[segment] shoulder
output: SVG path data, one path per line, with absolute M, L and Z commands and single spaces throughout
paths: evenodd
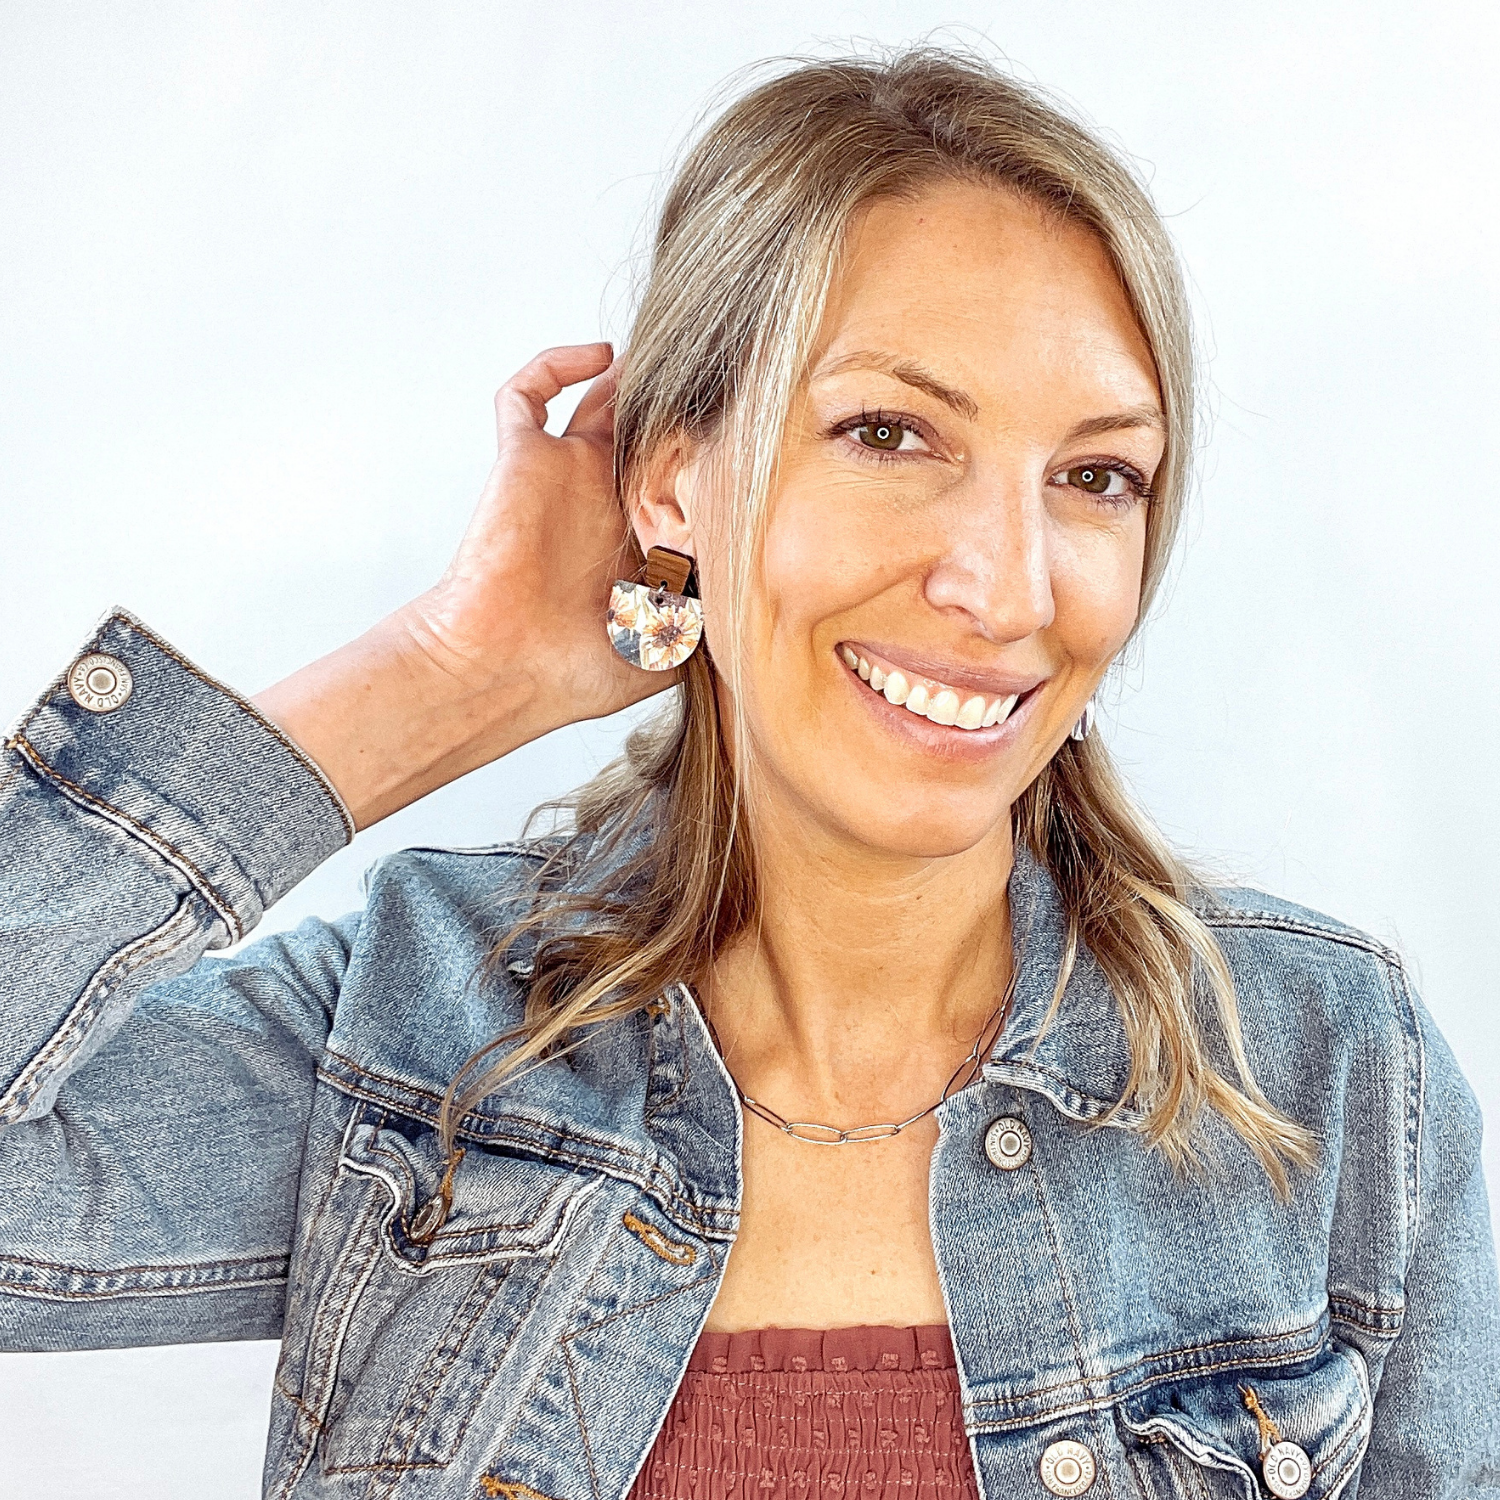
M 1334 917 L 1253 888 L 1229 887 L 1204 891 L 1194 906 L 1216 940 L 1233 980 L 1245 1038 L 1257 1076 L 1281 1077 L 1292 1093 L 1323 1091 L 1325 1106 L 1352 1090 L 1374 1089 L 1394 1102 L 1411 1096 L 1424 1070 L 1424 1044 L 1430 1025 L 1413 990 L 1402 958 L 1388 943 Z
M 1262 943 L 1293 951 L 1307 944 L 1309 951 L 1345 952 L 1353 958 L 1361 953 L 1388 964 L 1400 965 L 1400 957 L 1388 944 L 1357 928 L 1318 911 L 1250 887 L 1229 886 L 1206 889 L 1195 904 L 1198 914 L 1216 934 L 1240 931 L 1257 935 Z
M 431 912 L 444 911 L 456 917 L 482 913 L 488 927 L 497 915 L 516 915 L 544 889 L 555 892 L 568 887 L 571 875 L 584 862 L 590 841 L 587 835 L 557 835 L 474 846 L 410 846 L 377 859 L 366 871 L 363 880 L 367 918 L 379 919 L 389 907 L 409 914 L 414 906 Z

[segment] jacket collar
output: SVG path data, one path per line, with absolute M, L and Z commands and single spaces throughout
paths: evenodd
M 1117 1106 L 1125 1093 L 1132 1058 L 1117 1000 L 1095 958 L 1080 943 L 1056 1013 L 1047 1024 L 1067 946 L 1068 918 L 1056 881 L 1027 847 L 1017 846 L 1009 888 L 1016 983 L 1010 1015 L 982 1073 L 988 1081 L 1022 1087 L 1045 1096 L 1063 1113 L 1079 1121 L 1097 1122 Z M 1111 1123 L 1133 1129 L 1143 1118 L 1138 1110 L 1124 1105 L 1113 1116 Z

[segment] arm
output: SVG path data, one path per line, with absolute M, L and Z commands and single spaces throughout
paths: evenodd
M 602 630 L 603 608 L 625 538 L 610 468 L 612 378 L 596 382 L 563 438 L 544 433 L 545 404 L 567 381 L 598 373 L 607 351 L 594 346 L 543 355 L 499 393 L 500 455 L 455 563 L 438 586 L 351 645 L 298 673 L 251 705 L 211 681 L 127 614 L 112 614 L 85 647 L 126 665 L 134 686 L 123 702 L 80 704 L 60 677 L 7 738 L 0 772 L 0 1349 L 274 1335 L 277 1329 L 313 1075 L 327 1037 L 357 922 L 311 923 L 221 963 L 202 956 L 241 938 L 279 896 L 361 827 L 553 727 L 616 710 L 669 683 L 616 660 Z
M 1361 1500 L 1470 1500 L 1500 1495 L 1500 1304 L 1490 1217 L 1480 1155 L 1482 1126 L 1477 1102 L 1429 1014 L 1408 990 L 1419 1049 L 1417 1132 L 1410 1143 L 1409 1241 L 1402 1328 L 1378 1372 L 1371 1439 L 1360 1487 Z

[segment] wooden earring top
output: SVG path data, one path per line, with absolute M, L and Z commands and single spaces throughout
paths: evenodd
M 645 580 L 649 589 L 664 588 L 674 594 L 683 594 L 693 567 L 693 558 L 666 548 L 658 546 L 651 548 L 647 554 L 645 565 Z

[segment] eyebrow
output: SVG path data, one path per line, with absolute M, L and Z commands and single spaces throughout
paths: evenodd
M 1160 409 L 1153 404 L 1141 404 L 1115 413 L 1085 420 L 1071 429 L 1064 439 L 1066 444 L 1114 431 L 1143 428 L 1150 428 L 1160 432 L 1165 432 L 1165 418 Z
M 876 370 L 924 392 L 970 421 L 979 415 L 979 405 L 970 394 L 960 388 L 949 386 L 916 361 L 897 357 L 880 351 L 854 351 L 816 370 L 812 378 L 818 379 L 860 368 Z M 1155 404 L 1143 403 L 1121 411 L 1085 420 L 1070 430 L 1063 442 L 1070 443 L 1115 431 L 1143 428 L 1165 431 L 1165 417 Z
M 946 384 L 930 371 L 913 360 L 903 359 L 878 351 L 856 351 L 814 371 L 813 379 L 835 375 L 857 368 L 868 368 L 884 373 L 929 395 L 967 419 L 972 420 L 979 415 L 978 403 L 966 391 Z

